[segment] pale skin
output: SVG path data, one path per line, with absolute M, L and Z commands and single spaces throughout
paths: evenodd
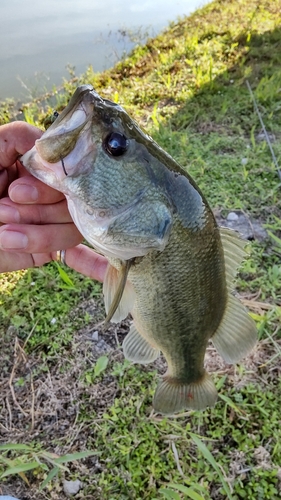
M 57 250 L 66 250 L 65 257 L 66 264 L 77 271 L 99 281 L 103 281 L 108 261 L 81 243 L 83 238 L 73 223 L 68 211 L 66 201 L 63 194 L 45 185 L 27 172 L 17 159 L 34 146 L 35 140 L 42 135 L 42 131 L 23 122 L 15 122 L 0 126 L 0 273 L 36 267 L 57 259 Z

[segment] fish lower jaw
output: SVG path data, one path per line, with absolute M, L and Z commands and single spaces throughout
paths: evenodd
M 46 184 L 55 189 L 60 190 L 61 181 L 66 177 L 61 166 L 61 162 L 56 169 L 56 164 L 51 165 L 43 160 L 38 154 L 35 146 L 23 155 L 20 160 L 21 162 L 32 175 Z
M 108 258 L 118 259 L 123 261 L 145 256 L 149 251 L 148 249 L 143 250 L 137 247 L 128 247 L 120 245 L 116 242 L 112 243 L 108 243 L 105 238 L 100 238 L 91 231 L 90 234 L 84 228 L 77 225 L 78 229 L 90 245 L 92 245 L 96 251 Z

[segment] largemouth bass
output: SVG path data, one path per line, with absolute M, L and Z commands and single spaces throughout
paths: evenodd
M 192 178 L 133 121 L 121 106 L 99 96 L 91 86 L 83 85 L 76 90 L 68 105 L 30 151 L 22 157 L 23 164 L 34 176 L 65 194 L 71 215 L 80 232 L 95 249 L 107 257 L 109 262 L 103 288 L 108 319 L 119 321 L 132 313 L 133 323 L 123 344 L 124 356 L 133 362 L 149 363 L 155 360 L 161 351 L 166 358 L 168 370 L 159 383 L 154 396 L 153 405 L 157 412 L 169 415 L 184 409 L 202 409 L 215 404 L 217 393 L 214 383 L 204 368 L 204 358 L 207 345 L 210 339 L 226 362 L 235 363 L 246 355 L 253 347 L 257 338 L 255 323 L 232 292 L 232 284 L 238 267 L 244 257 L 244 242 L 231 230 L 219 229 L 206 199 Z

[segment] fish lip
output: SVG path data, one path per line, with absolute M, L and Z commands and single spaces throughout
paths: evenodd
M 94 89 L 92 85 L 81 85 L 76 90 L 65 109 L 62 111 L 53 123 L 44 133 L 42 137 L 36 140 L 35 144 L 39 143 L 52 136 L 57 136 L 66 134 L 86 125 L 92 118 L 93 108 L 98 112 L 102 111 L 104 114 L 104 108 L 111 107 L 122 110 L 120 105 L 107 99 L 103 99 Z
M 88 131 L 90 127 L 92 119 L 94 103 L 92 94 L 93 88 L 91 85 L 84 85 L 77 88 L 65 109 L 63 110 L 54 122 L 35 143 L 34 147 L 30 150 L 30 154 L 26 153 L 22 158 L 22 164 L 28 164 L 30 172 L 44 182 L 47 183 L 45 175 L 40 175 L 40 164 L 42 164 L 43 170 L 52 172 L 54 165 L 66 159 L 71 152 L 75 149 L 78 139 L 78 135 L 83 131 Z M 35 166 L 34 158 L 37 158 L 36 167 L 32 168 L 32 162 Z M 60 182 L 65 177 L 59 177 Z M 52 178 L 48 184 L 52 185 Z M 67 174 L 64 172 L 66 176 L 69 173 L 66 168 Z
M 120 105 L 107 99 L 103 99 L 95 90 L 92 85 L 81 85 L 75 91 L 68 104 L 48 129 L 44 133 L 42 137 L 36 140 L 35 144 L 39 144 L 47 139 L 51 137 L 63 135 L 74 131 L 81 127 L 85 126 L 92 118 L 93 108 L 98 112 L 102 112 L 104 114 L 105 109 L 114 107 L 117 110 L 123 110 Z
M 38 145 L 40 149 L 40 144 L 53 137 L 57 137 L 66 135 L 76 131 L 82 130 L 91 119 L 91 109 L 87 109 L 84 102 L 80 102 L 71 113 L 66 114 L 67 119 L 63 119 L 59 122 L 55 121 L 45 132 L 40 138 L 35 141 L 35 146 Z

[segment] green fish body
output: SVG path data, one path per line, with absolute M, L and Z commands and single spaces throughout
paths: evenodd
M 246 355 L 254 346 L 257 336 L 255 324 L 241 304 L 232 294 L 232 284 L 237 268 L 244 257 L 244 242 L 232 231 L 218 228 L 212 212 L 205 198 L 193 180 L 178 164 L 142 131 L 120 106 L 101 98 L 90 85 L 85 85 L 78 88 L 64 111 L 22 159 L 23 163 L 31 173 L 49 185 L 63 192 L 67 198 L 69 210 L 76 225 L 87 241 L 108 258 L 109 263 L 104 283 L 105 304 L 109 319 L 119 321 L 131 313 L 134 321 L 123 344 L 124 356 L 134 362 L 145 363 L 153 362 L 162 351 L 169 367 L 156 390 L 153 405 L 157 412 L 171 414 L 184 409 L 201 409 L 215 404 L 217 392 L 211 377 L 204 370 L 204 359 L 207 345 L 210 339 L 227 362 L 234 363 Z

